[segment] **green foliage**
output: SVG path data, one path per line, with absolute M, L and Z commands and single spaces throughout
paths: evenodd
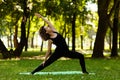
M 42 24 L 40 24 L 38 23 L 38 19 L 35 20 L 36 23 L 34 23 L 34 17 L 33 17 L 35 12 L 39 12 L 44 16 L 48 15 L 52 17 L 52 18 L 56 18 L 54 19 L 57 20 L 61 19 L 61 22 L 59 22 L 64 24 L 62 25 L 58 25 L 58 29 L 65 24 L 66 26 L 67 24 L 66 28 L 67 29 L 71 29 L 71 27 L 67 27 L 68 26 L 72 26 L 70 25 L 71 21 L 72 15 L 75 11 L 78 16 L 77 19 L 79 20 L 83 20 L 81 21 L 83 22 L 79 21 L 79 24 L 84 23 L 87 18 L 87 13 L 88 15 L 86 7 L 87 0 L 78 0 L 74 1 L 70 0 L 51 0 L 53 1 L 49 0 L 50 1 L 46 0 L 40 0 L 42 1 L 36 0 L 28 0 L 28 6 L 32 8 L 30 8 L 31 24 L 32 24 L 31 27 L 32 29 L 31 30 L 35 30 L 33 31 L 32 31 L 33 33 L 36 29 L 36 25 L 38 30 L 38 26 Z M 1 13 L 0 15 L 2 16 L 1 18 L 6 16 L 10 16 L 11 21 L 9 22 L 13 24 L 12 26 L 14 26 L 17 19 L 18 21 L 22 15 L 21 13 L 22 13 L 24 7 L 23 2 L 25 0 L 6 0 L 2 2 L 1 1 L 0 9 Z M 62 14 L 62 18 L 61 16 Z M 56 23 L 56 21 L 54 22 Z
M 79 38 L 81 34 L 84 36 L 88 35 L 87 34 L 86 31 L 88 28 L 87 20 L 91 20 L 91 22 L 95 21 L 94 23 L 98 22 L 90 16 L 89 18 L 88 14 L 92 14 L 95 15 L 86 9 L 88 8 L 86 7 L 87 3 L 89 0 L 55 0 L 27 0 L 27 6 L 29 7 L 30 11 L 30 24 L 27 21 L 26 30 L 27 31 L 28 31 L 29 24 L 30 26 L 30 30 L 29 39 L 33 38 L 35 33 L 39 30 L 40 26 L 43 26 L 45 24 L 42 20 L 35 17 L 34 14 L 35 12 L 39 12 L 40 14 L 44 16 L 48 19 L 54 24 L 56 29 L 62 34 L 63 34 L 63 36 L 67 38 L 69 37 L 71 38 L 72 31 L 71 26 L 72 26 L 71 23 L 73 15 L 73 13 L 76 13 L 77 17 L 76 18 L 76 38 Z M 21 29 L 20 31 L 21 20 L 23 15 L 23 11 L 24 7 L 23 2 L 25 0 L 6 0 L 2 2 L 0 2 L 0 31 L 1 29 L 0 34 L 2 36 L 8 35 L 13 36 L 14 34 L 15 25 L 19 26 L 18 27 L 18 38 L 20 37 Z M 8 33 L 6 34 L 5 35 L 5 30 Z M 8 25 L 9 24 L 11 25 Z

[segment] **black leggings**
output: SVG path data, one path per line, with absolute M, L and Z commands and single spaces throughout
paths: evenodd
M 43 69 L 48 66 L 55 61 L 61 57 L 66 57 L 75 59 L 79 59 L 82 70 L 83 73 L 86 73 L 87 72 L 85 66 L 85 62 L 84 57 L 81 53 L 70 51 L 69 51 L 66 53 L 61 53 L 61 51 L 59 50 L 55 50 L 55 52 L 48 58 L 49 59 L 45 61 L 47 62 L 45 62 L 43 67 L 43 64 L 39 65 L 32 73 L 33 75 L 36 71 L 37 72 Z

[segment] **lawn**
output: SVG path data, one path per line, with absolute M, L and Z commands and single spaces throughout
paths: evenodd
M 13 60 L 0 60 L 0 80 L 120 80 L 120 59 L 118 58 L 114 59 L 85 59 L 88 72 L 91 72 L 96 74 L 94 75 L 88 74 L 90 75 L 84 74 L 78 74 L 62 75 L 24 75 L 18 73 L 22 72 L 30 72 L 38 66 L 42 61 L 42 60 L 33 59 L 29 59 Z M 49 72 L 54 71 L 81 71 L 81 69 L 79 65 L 79 61 L 74 59 L 75 60 L 69 59 L 71 60 L 59 60 L 55 62 L 51 65 L 43 70 L 41 71 L 51 71 Z

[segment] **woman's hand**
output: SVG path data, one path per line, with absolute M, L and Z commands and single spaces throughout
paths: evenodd
M 35 17 L 36 16 L 39 18 L 43 17 L 38 13 L 35 13 Z
M 42 61 L 43 67 L 46 61 L 45 60 L 43 62 Z

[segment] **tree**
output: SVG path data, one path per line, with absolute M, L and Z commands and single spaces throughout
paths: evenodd
M 20 4 L 22 9 L 23 7 L 23 15 L 21 25 L 21 34 L 20 43 L 18 43 L 18 45 L 16 49 L 15 50 L 14 52 L 13 49 L 10 49 L 9 53 L 10 51 L 10 55 L 12 55 L 16 57 L 20 57 L 21 54 L 24 46 L 26 42 L 26 31 L 25 27 L 27 20 L 27 19 L 29 15 L 28 9 L 27 6 L 27 0 L 19 0 L 18 2 L 13 0 L 13 2 L 10 1 L 6 1 L 2 4 L 6 4 L 4 5 L 8 4 L 10 4 L 6 6 L 13 6 L 11 7 L 7 10 L 11 12 L 7 14 L 9 14 L 14 13 L 14 11 L 9 10 L 12 9 L 14 10 L 15 7 L 13 3 L 14 2 L 19 3 L 19 6 Z M 1 45 L 2 43 L 1 47 L 3 48 L 0 48 L 0 49 L 2 52 L 3 58 L 9 58 L 10 57 L 8 54 L 8 57 L 6 52 L 8 52 L 7 48 L 6 48 L 2 42 L 1 40 Z M 17 21 L 17 19 L 15 23 L 16 25 Z M 4 16 L 8 15 L 6 14 L 4 15 L 3 13 Z M 4 9 L 3 11 L 5 11 Z
M 66 24 L 72 27 L 70 28 L 73 30 L 69 30 L 69 32 L 72 32 L 67 34 L 70 35 L 72 34 L 72 51 L 75 51 L 76 44 L 75 46 L 76 42 L 76 26 L 77 28 L 76 23 L 77 19 L 80 20 L 78 18 L 82 19 L 81 18 L 82 15 L 84 18 L 86 15 L 86 14 L 83 16 L 84 12 L 86 12 L 85 5 L 87 1 L 85 0 L 80 1 L 80 0 L 65 1 L 63 1 L 61 0 L 60 3 L 61 8 L 63 16 L 64 19 L 63 19 Z M 83 21 L 84 24 L 85 20 L 84 22 L 85 18 Z M 66 30 L 68 29 L 64 29 Z M 68 32 L 66 31 L 64 31 L 66 32 Z
M 14 53 L 16 57 L 20 57 L 21 54 L 26 42 L 27 42 L 26 36 L 26 32 L 25 25 L 26 27 L 27 18 L 28 18 L 30 13 L 28 12 L 29 10 L 27 6 L 27 0 L 24 0 L 23 3 L 23 15 L 21 25 L 21 35 L 20 42 L 18 46 L 15 50 Z
M 76 26 L 76 22 L 75 24 L 76 20 L 76 16 L 77 18 L 76 11 L 77 5 L 75 4 L 77 4 L 76 0 L 73 0 L 73 4 L 75 7 L 74 8 L 75 10 L 72 15 L 72 51 L 75 51 L 75 35 L 76 31 L 75 33 L 76 29 L 75 31 Z
M 9 51 L 7 49 L 4 45 L 1 39 L 0 40 L 0 53 L 2 53 L 4 59 L 8 58 L 8 55 L 10 58 L 9 54 Z
M 9 24 L 7 23 L 12 24 L 14 24 L 14 22 L 10 23 L 12 20 L 10 20 L 10 16 L 11 12 L 14 8 L 14 7 L 11 2 L 7 0 L 8 1 L 4 1 L 4 0 L 3 1 L 0 6 L 1 10 L 0 11 L 1 15 L 0 13 L 1 18 L 0 16 L 2 22 L 4 23 L 0 23 L 4 26 L 2 26 L 3 30 L 1 30 L 1 32 L 2 34 L 5 28 L 6 31 L 6 32 L 3 33 L 9 32 L 11 33 L 12 29 L 12 25 L 6 25 L 6 23 Z M 6 47 L 0 38 L 1 42 L 0 40 L 1 47 L 0 50 L 3 56 L 3 58 L 11 58 L 11 52 L 13 51 L 11 48 L 9 52 Z M 7 28 L 11 31 L 7 31 L 6 27 Z M 6 5 L 8 4 L 9 2 L 9 5 Z M 9 9 L 8 7 L 9 6 Z M 11 35 L 10 34 L 10 36 L 11 36 Z
M 28 19 L 28 24 L 27 28 L 28 26 L 27 31 L 26 40 L 25 47 L 25 51 L 27 51 L 28 47 L 28 40 L 30 32 L 30 26 L 31 28 L 30 23 L 31 19 L 30 21 L 30 17 L 29 13 L 30 15 L 30 10 L 27 12 L 29 12 L 28 16 L 29 14 Z
M 106 33 L 106 32 L 108 28 L 108 25 L 113 32 L 114 32 L 113 35 L 114 35 L 113 40 L 114 40 L 113 44 L 114 48 L 113 46 L 112 50 L 116 51 L 110 55 L 116 54 L 114 55 L 118 54 L 116 53 L 117 51 L 117 47 L 116 49 L 117 45 L 117 41 L 116 43 L 117 39 L 117 32 L 118 34 L 117 30 L 117 26 L 118 22 L 116 16 L 118 16 L 118 13 L 116 9 L 118 9 L 117 6 L 119 0 L 114 0 L 114 2 L 112 2 L 112 0 L 107 1 L 107 0 L 106 1 L 104 0 L 105 1 L 99 0 L 101 1 L 98 0 L 98 10 L 99 20 L 98 29 L 96 37 L 96 39 L 95 43 L 92 57 L 105 57 L 103 56 L 104 44 L 104 40 Z M 111 6 L 112 3 L 113 4 L 112 7 L 108 7 Z M 113 18 L 112 15 L 114 14 L 115 14 Z M 111 20 L 113 19 L 113 24 Z
M 32 40 L 30 41 L 33 41 L 33 38 L 35 38 L 31 35 L 34 35 L 36 31 L 37 31 L 39 26 L 41 26 L 42 23 L 43 25 L 42 21 L 41 21 L 35 17 L 33 17 L 33 16 L 35 12 L 39 12 L 44 16 L 50 16 L 48 17 L 52 19 L 51 20 L 57 24 L 54 25 L 57 25 L 57 29 L 63 33 L 64 35 L 65 33 L 65 38 L 69 38 L 67 39 L 69 40 L 71 36 L 72 38 L 72 48 L 73 52 L 75 50 L 76 36 L 78 37 L 79 34 L 79 38 L 81 34 L 79 33 L 77 36 L 76 32 L 76 28 L 81 28 L 76 26 L 81 26 L 82 23 L 82 27 L 86 24 L 85 21 L 87 19 L 86 15 L 87 17 L 88 12 L 85 6 L 88 0 L 69 0 L 40 0 L 42 1 L 36 0 L 6 0 L 6 2 L 4 2 L 4 6 L 2 3 L 2 6 L 0 5 L 1 10 L 0 11 L 1 12 L 0 16 L 2 16 L 2 19 L 6 17 L 6 16 L 10 16 L 11 22 L 13 22 L 14 23 L 11 23 L 15 25 L 11 26 L 13 30 L 15 26 L 14 41 L 15 45 L 16 44 L 15 50 L 13 52 L 11 49 L 11 53 L 16 57 L 20 57 L 20 56 L 25 45 L 27 50 L 27 44 L 29 37 L 33 37 Z M 30 3 L 34 5 L 31 5 L 33 9 L 32 8 L 29 12 L 28 4 Z M 20 42 L 17 41 L 17 38 L 20 37 Z M 19 23 L 22 18 L 21 24 L 19 24 Z M 7 8 L 8 6 L 9 8 L 9 9 Z M 18 31 L 21 30 L 20 32 Z M 81 19 L 82 17 L 82 21 Z M 77 21 L 77 25 L 76 23 Z M 67 42 L 69 43 L 69 41 Z
M 95 42 L 94 47 L 93 53 L 92 56 L 93 58 L 100 57 L 105 57 L 103 56 L 104 44 L 104 40 L 106 33 L 106 32 L 108 28 L 109 25 L 111 29 L 112 28 L 111 25 L 112 27 L 111 21 L 112 20 L 110 20 L 114 10 L 116 7 L 117 6 L 113 5 L 112 8 L 108 7 L 112 4 L 112 1 L 110 0 L 99 0 L 97 1 L 98 5 L 98 16 L 99 14 L 98 28 Z M 115 4 L 117 3 L 113 3 Z
M 113 36 L 112 46 L 111 57 L 115 57 L 118 56 L 118 50 L 117 52 L 118 48 L 117 44 L 118 42 L 118 37 L 117 39 L 118 35 L 118 30 L 119 16 L 119 12 L 120 8 L 119 10 L 120 2 L 120 1 L 114 0 L 114 5 L 116 5 L 116 7 L 114 13 L 113 26 L 112 30 Z M 117 1 L 117 2 L 116 3 L 116 1 Z

